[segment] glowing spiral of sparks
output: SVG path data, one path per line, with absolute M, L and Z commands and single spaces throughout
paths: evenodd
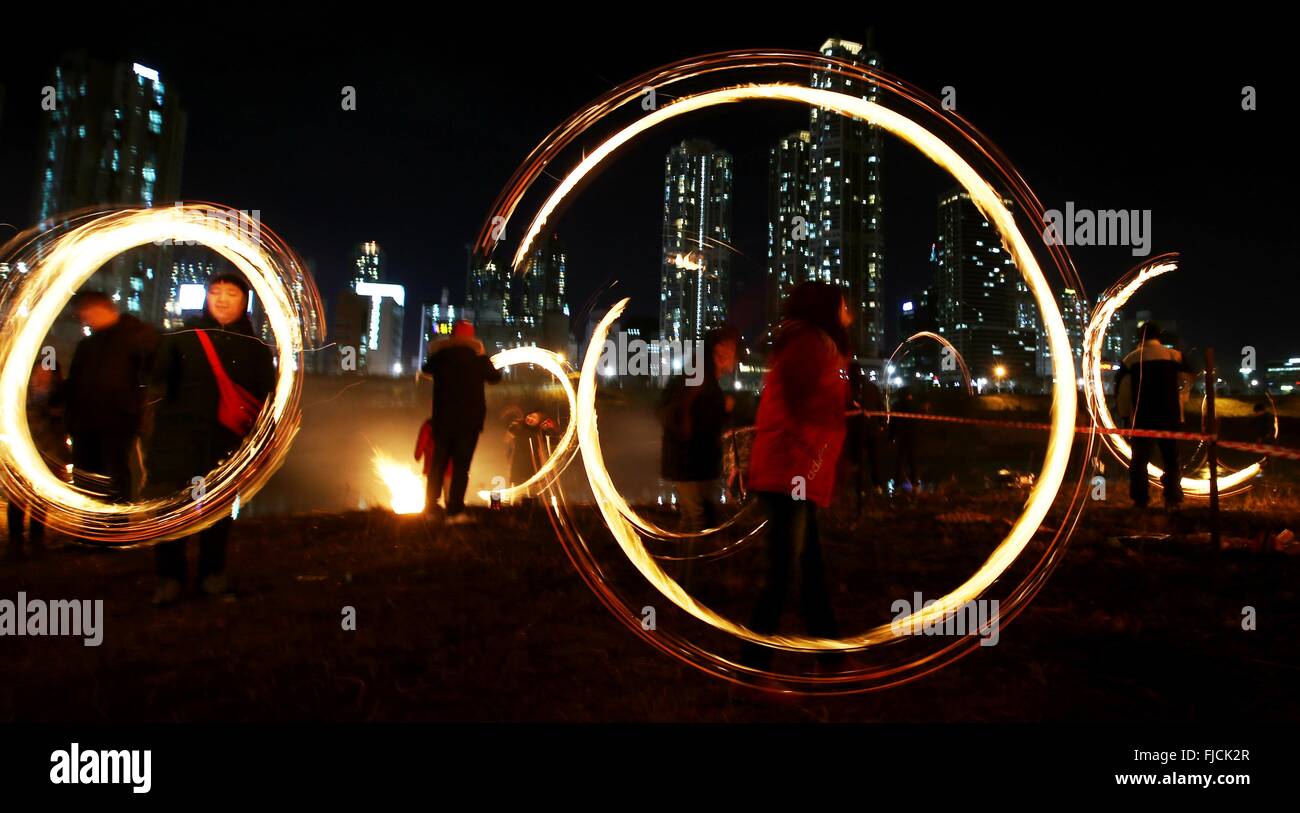
M 318 293 L 301 260 L 274 233 L 259 223 L 256 231 L 232 227 L 228 210 L 208 203 L 149 209 L 126 209 L 74 218 L 64 232 L 28 232 L 10 243 L 18 248 L 6 252 L 11 265 L 27 267 L 27 272 L 5 291 L 4 308 L 10 315 L 0 332 L 0 483 L 12 500 L 44 510 L 48 525 L 77 538 L 124 548 L 180 537 L 209 526 L 251 498 L 282 463 L 300 423 L 301 354 L 320 345 L 324 329 Z M 56 477 L 44 462 L 31 437 L 25 410 L 28 380 L 47 333 L 74 292 L 108 261 L 131 248 L 164 243 L 203 245 L 224 257 L 246 277 L 264 310 L 277 344 L 274 355 L 277 371 L 275 389 L 243 444 L 203 479 L 202 489 L 188 489 L 172 496 L 131 503 L 109 503 Z
M 478 491 L 478 497 L 489 502 L 495 492 L 504 503 L 545 488 L 561 475 L 578 451 L 576 440 L 578 425 L 572 416 L 578 415 L 577 396 L 571 382 L 575 374 L 563 357 L 556 353 L 537 347 L 518 347 L 505 350 L 494 355 L 491 360 L 497 370 L 521 364 L 535 365 L 549 373 L 564 392 L 568 404 L 570 419 L 566 423 L 565 429 L 545 460 L 533 475 L 520 484 L 503 488 Z M 666 530 L 640 516 L 624 501 L 617 506 L 621 515 L 645 533 L 656 538 L 673 540 L 706 536 L 728 526 L 740 515 L 734 516 L 721 526 L 696 532 L 679 532 Z
M 930 331 L 920 331 L 900 342 L 886 362 L 886 369 L 896 366 L 895 360 L 905 347 L 913 343 L 926 339 L 934 341 L 947 351 L 955 360 L 961 371 L 967 390 L 973 394 L 974 390 L 974 382 L 964 358 L 955 346 L 945 337 L 941 334 Z M 887 413 L 890 407 L 887 385 L 883 390 L 885 396 L 884 400 Z
M 529 495 L 532 489 L 542 489 L 562 474 L 576 452 L 575 441 L 576 425 L 572 417 L 576 412 L 576 397 L 570 379 L 574 372 L 561 355 L 538 347 L 518 347 L 505 350 L 494 355 L 491 360 L 495 368 L 500 370 L 519 364 L 531 364 L 539 367 L 551 374 L 564 391 L 568 404 L 570 418 L 554 449 L 535 473 L 522 483 L 509 487 L 492 490 L 479 490 L 478 495 L 481 499 L 490 500 L 495 490 L 503 502 L 511 502 L 517 497 Z
M 911 143 L 957 179 L 1004 238 L 1037 301 L 1043 315 L 1056 374 L 1052 411 L 1052 427 L 1043 469 L 1019 520 L 986 563 L 964 584 L 902 623 L 928 624 L 979 596 L 1018 556 L 1041 523 L 1064 478 L 1069 457 L 1075 417 L 1074 389 L 1059 382 L 1073 381 L 1073 369 L 1065 327 L 1047 281 L 1025 239 L 997 192 L 962 157 L 923 127 L 893 111 L 860 98 L 821 89 L 784 85 L 750 85 L 725 88 L 682 98 L 643 117 L 591 151 L 581 163 L 566 176 L 536 214 L 515 257 L 516 265 L 525 261 L 531 243 L 566 195 L 603 161 L 637 135 L 675 117 L 712 106 L 752 99 L 787 100 L 833 110 L 877 125 Z M 594 331 L 580 377 L 577 418 L 580 448 L 596 502 L 623 551 L 649 581 L 672 602 L 696 618 L 744 639 L 783 648 L 817 650 L 859 648 L 893 639 L 897 634 L 888 624 L 844 640 L 758 634 L 699 605 L 653 561 L 626 516 L 631 510 L 608 476 L 599 447 L 594 409 L 596 369 L 605 335 L 627 301 L 613 307 Z
M 1117 427 L 1106 403 L 1102 380 L 1104 362 L 1102 358 L 1107 331 L 1115 313 L 1146 283 L 1159 276 L 1177 270 L 1179 257 L 1176 253 L 1167 253 L 1148 260 L 1132 269 L 1099 299 L 1085 332 L 1082 366 L 1086 403 L 1094 422 L 1109 430 Z M 1262 462 L 1255 462 L 1239 470 L 1225 473 L 1217 479 L 1221 496 L 1230 496 L 1250 488 L 1250 481 L 1261 472 Z M 1103 432 L 1102 442 L 1126 468 L 1130 467 L 1132 458 L 1131 446 L 1124 437 Z M 1210 496 L 1210 478 L 1182 476 L 1180 482 L 1184 493 L 1196 496 Z M 1148 463 L 1147 474 L 1150 481 L 1158 485 L 1165 471 L 1154 463 Z
M 512 269 L 519 270 L 536 238 L 583 180 L 639 135 L 678 116 L 723 104 L 754 100 L 796 102 L 858 119 L 903 139 L 956 178 L 986 219 L 996 228 L 1041 310 L 1055 374 L 1049 439 L 1042 469 L 1021 514 L 997 548 L 976 572 L 947 595 L 906 618 L 842 639 L 758 634 L 700 604 L 663 571 L 643 544 L 641 523 L 612 482 L 601 453 L 595 403 L 600 346 L 627 302 L 618 302 L 596 326 L 580 373 L 575 416 L 578 442 L 594 502 L 623 554 L 654 589 L 695 620 L 742 640 L 797 654 L 848 650 L 871 656 L 871 664 L 834 675 L 763 671 L 742 665 L 664 627 L 650 634 L 604 575 L 567 509 L 567 500 L 556 482 L 547 507 L 558 536 L 585 581 L 620 621 L 656 648 L 716 676 L 739 683 L 774 681 L 787 691 L 861 691 L 897 685 L 942 667 L 979 646 L 972 636 L 912 646 L 931 650 L 903 662 L 891 656 L 903 639 L 897 631 L 937 621 L 990 589 L 1018 559 L 1038 530 L 1062 484 L 1070 456 L 1077 407 L 1068 337 L 1048 281 L 1003 199 L 988 181 L 941 136 L 907 115 L 865 99 L 818 88 L 779 82 L 735 85 L 676 97 L 672 103 L 646 113 L 593 148 L 584 148 L 581 162 L 561 180 L 537 210 L 513 256 Z M 959 118 L 941 113 L 938 100 L 882 72 L 824 55 L 793 51 L 744 51 L 695 57 L 648 73 L 615 88 L 556 128 L 529 156 L 500 195 L 475 247 L 489 255 L 499 241 L 501 219 L 507 221 L 531 186 L 556 159 L 560 151 L 606 115 L 638 99 L 646 87 L 659 87 L 717 72 L 773 68 L 831 71 L 869 84 L 940 121 L 940 127 L 994 168 L 998 181 L 1028 217 L 1042 217 L 1042 205 L 992 144 Z M 1059 552 L 1080 513 L 1084 498 L 1080 480 L 1073 490 L 1066 514 L 1037 563 L 1007 593 L 1000 615 L 1004 625 L 1020 612 L 1059 561 Z M 1046 250 L 1058 271 L 1068 280 L 1077 278 L 1064 248 L 1049 246 Z

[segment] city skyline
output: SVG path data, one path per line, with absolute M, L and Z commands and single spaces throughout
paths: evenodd
M 372 236 L 391 249 L 393 267 L 415 302 L 435 302 L 443 286 L 460 302 L 466 243 L 481 223 L 498 184 L 544 130 L 601 87 L 591 68 L 561 65 L 554 69 L 577 80 L 558 90 L 547 86 L 526 114 L 489 105 L 478 124 L 421 112 L 414 102 L 398 108 L 398 115 L 425 122 L 424 134 L 387 143 L 356 129 L 366 117 L 345 118 L 323 79 L 315 83 L 320 100 L 304 101 L 304 83 L 272 99 L 225 90 L 232 82 L 195 81 L 179 50 L 121 42 L 109 57 L 151 66 L 186 103 L 189 145 L 180 198 L 219 200 L 239 209 L 258 210 L 312 265 L 328 302 L 345 281 L 346 245 Z M 1049 209 L 1073 200 L 1081 205 L 1147 207 L 1153 211 L 1157 250 L 1180 249 L 1185 261 L 1177 280 L 1145 294 L 1170 301 L 1152 310 L 1179 318 L 1189 346 L 1257 344 L 1264 358 L 1294 355 L 1278 325 L 1285 315 L 1259 320 L 1245 315 L 1260 297 L 1230 286 L 1211 298 L 1231 306 L 1215 320 L 1190 320 L 1219 270 L 1240 263 L 1266 266 L 1287 256 L 1279 237 L 1295 206 L 1264 160 L 1235 163 L 1232 177 L 1205 177 L 1220 197 L 1267 202 L 1249 222 L 1232 209 L 1205 210 L 1186 204 L 1193 147 L 1177 134 L 1155 141 L 1124 128 L 1126 110 L 1142 106 L 1128 97 L 1109 98 L 1114 126 L 1101 127 L 1088 117 L 1091 102 L 1070 89 L 1082 86 L 1068 67 L 1020 92 L 995 90 L 1000 56 L 953 71 L 972 49 L 940 34 L 922 39 L 905 29 L 882 27 L 878 33 L 892 71 L 939 93 L 947 78 L 960 75 L 958 111 L 990 134 L 1027 176 Z M 576 310 L 606 307 L 617 294 L 632 294 L 635 313 L 653 310 L 658 273 L 642 270 L 660 265 L 660 248 L 629 239 L 649 207 L 645 192 L 623 192 L 612 200 L 603 186 L 572 208 L 558 228 L 566 237 L 575 325 L 587 315 Z M 773 111 L 767 136 L 751 139 L 742 130 L 753 117 L 737 109 L 737 125 L 706 123 L 662 139 L 707 136 L 762 178 L 737 178 L 736 246 L 745 256 L 734 269 L 737 316 L 751 333 L 765 321 L 760 270 L 767 249 L 766 194 L 765 159 L 776 137 L 808 126 L 796 112 Z M 37 165 L 39 116 L 34 95 L 62 54 L 55 46 L 7 53 L 5 108 L 0 114 L 2 220 L 25 226 L 22 187 L 29 188 Z M 920 198 L 930 196 L 911 174 L 919 159 L 888 145 L 886 232 L 891 234 L 890 269 L 885 276 L 885 313 L 916 297 L 928 273 L 926 251 L 933 229 L 918 213 Z M 310 159 L 276 147 L 300 139 L 323 121 L 331 171 L 327 188 L 342 191 L 363 178 L 389 192 L 363 197 L 312 193 L 300 170 Z M 1238 105 L 1239 83 L 1218 80 L 1195 91 L 1222 94 L 1224 114 L 1212 122 L 1219 143 L 1240 144 L 1273 137 L 1262 129 L 1267 109 L 1244 115 Z M 409 91 L 392 58 L 367 71 L 346 63 L 339 67 L 362 91 L 357 112 Z M 1071 248 L 1089 294 L 1095 295 L 1137 261 L 1125 249 Z M 1148 101 L 1159 110 L 1178 111 L 1185 88 L 1157 81 L 1190 57 L 1175 48 L 1153 69 Z M 813 49 L 831 32 L 850 40 L 868 27 L 807 24 L 779 37 L 788 44 Z M 672 57 L 671 50 L 652 57 L 648 51 L 607 56 L 597 72 L 611 80 Z M 621 180 L 652 175 L 656 149 L 650 143 L 610 173 Z M 283 61 L 259 52 L 241 74 L 291 82 Z M 470 99 L 469 89 L 441 81 L 432 86 L 437 109 L 458 110 Z M 256 158 L 257 138 L 237 126 L 245 117 L 280 125 L 264 150 L 275 163 Z M 773 37 L 736 31 L 717 41 L 720 46 Z M 457 143 L 484 155 L 468 165 L 455 159 Z M 414 174 L 395 171 L 397 155 L 415 161 Z M 684 54 L 703 49 L 690 38 L 673 47 Z M 1082 48 L 1086 32 L 1058 47 L 1068 50 Z M 1037 90 L 1057 88 L 1055 107 Z M 434 165 L 444 173 L 439 183 L 428 183 Z

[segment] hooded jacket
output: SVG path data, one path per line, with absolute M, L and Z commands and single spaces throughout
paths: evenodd
M 755 425 L 755 437 L 750 458 L 748 484 L 751 491 L 780 493 L 808 499 L 822 507 L 828 507 L 833 496 L 835 473 L 846 431 L 845 406 L 848 393 L 846 362 L 827 333 L 805 322 L 785 322 L 767 374 Z M 795 479 L 802 478 L 802 489 Z
M 1118 409 L 1122 419 L 1136 428 L 1166 430 L 1176 430 L 1182 425 L 1182 401 L 1180 390 L 1183 375 L 1190 377 L 1193 373 L 1178 350 L 1166 347 L 1157 340 L 1152 339 L 1145 342 L 1123 359 L 1121 370 L 1116 377 Z
M 432 429 L 435 436 L 465 433 L 477 434 L 482 432 L 486 415 L 485 383 L 495 384 L 502 379 L 502 372 L 496 369 L 485 353 L 482 343 L 475 338 L 452 336 L 433 343 L 421 371 L 433 377 Z

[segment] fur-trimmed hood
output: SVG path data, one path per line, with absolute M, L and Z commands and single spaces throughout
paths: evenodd
M 483 343 L 476 338 L 470 337 L 463 337 L 451 336 L 440 339 L 431 344 L 428 351 L 430 356 L 445 350 L 458 347 L 466 347 L 474 350 L 477 355 L 485 355 L 485 349 Z

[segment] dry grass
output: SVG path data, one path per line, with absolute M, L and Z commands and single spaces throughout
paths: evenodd
M 46 558 L 0 567 L 0 598 L 103 598 L 106 608 L 104 644 L 91 649 L 72 639 L 0 638 L 0 719 L 23 721 L 429 720 L 434 721 L 786 721 L 1298 720 L 1300 711 L 1292 686 L 1300 670 L 1298 581 L 1300 557 L 1241 551 L 1212 552 L 1198 541 L 1205 519 L 1199 508 L 1164 523 L 1119 508 L 1089 508 L 1063 563 L 1025 614 L 1002 632 L 1001 641 L 916 684 L 872 695 L 779 702 L 752 696 L 659 655 L 620 626 L 581 583 L 540 512 L 484 512 L 475 526 L 438 532 L 418 520 L 369 511 L 237 523 L 232 564 L 239 596 L 234 602 L 192 599 L 164 612 L 148 607 L 153 560 L 149 552 L 101 553 L 56 544 Z M 830 517 L 824 534 L 835 602 L 845 628 L 872 621 L 902 591 L 939 589 L 984 554 L 1017 508 L 1014 493 L 965 499 L 956 494 L 870 508 L 855 530 L 847 517 Z M 1296 503 L 1265 496 L 1253 508 L 1225 515 L 1225 534 L 1255 540 L 1295 525 Z M 704 572 L 705 588 L 743 613 L 757 560 L 746 553 Z M 1259 629 L 1244 632 L 1239 621 L 1245 604 L 1258 609 Z M 1118 536 L 1168 532 L 1164 542 L 1120 542 Z M 359 630 L 341 630 L 341 609 L 356 607 Z M 953 513 L 976 522 L 944 522 L 935 517 Z

